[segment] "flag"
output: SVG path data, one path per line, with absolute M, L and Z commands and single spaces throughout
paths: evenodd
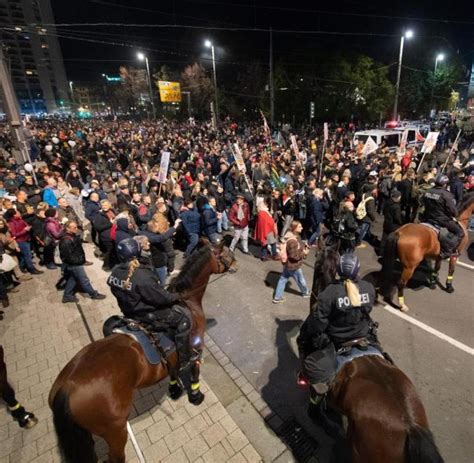
M 264 132 L 267 138 L 271 136 L 271 132 L 269 127 L 265 116 L 263 112 L 260 109 L 260 113 L 262 117 L 263 121 Z
M 408 130 L 404 130 L 401 139 L 399 152 L 400 156 L 401 156 L 405 155 L 408 138 Z
M 436 145 L 439 134 L 439 132 L 429 132 L 429 133 L 424 142 L 423 146 L 421 150 L 422 153 L 431 153 Z
M 281 181 L 277 168 L 273 158 L 270 163 L 271 171 L 270 179 L 273 184 L 274 188 L 281 190 L 285 187 L 284 186 Z
M 425 141 L 425 139 L 418 130 L 417 132 L 416 130 L 416 141 L 423 142 Z
M 378 149 L 378 146 L 376 142 L 369 136 L 365 144 L 363 149 L 362 154 L 366 156 L 370 154 Z
M 326 121 L 324 124 L 324 141 L 327 142 L 329 138 L 328 129 L 328 124 Z

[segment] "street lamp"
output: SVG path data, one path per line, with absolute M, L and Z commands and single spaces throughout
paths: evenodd
M 401 36 L 400 47 L 398 67 L 397 78 L 395 98 L 394 104 L 393 115 L 393 120 L 396 121 L 398 120 L 398 107 L 399 91 L 401 72 L 403 53 L 404 42 L 405 38 L 410 40 L 414 35 L 413 30 L 408 30 Z
M 430 110 L 434 109 L 432 106 L 434 95 L 434 91 L 436 78 L 436 74 L 438 63 L 439 61 L 443 61 L 445 57 L 446 56 L 442 53 L 440 53 L 436 56 L 435 63 L 433 77 L 433 82 L 431 94 L 430 103 Z
M 204 44 L 207 48 L 211 48 L 213 67 L 214 88 L 215 92 L 215 111 L 216 123 L 217 125 L 218 117 L 218 100 L 217 83 L 216 70 L 215 55 L 215 51 L 213 43 L 209 40 L 206 40 Z
M 143 53 L 138 51 L 137 56 L 138 60 L 146 62 L 147 77 L 149 88 L 149 94 L 152 108 L 153 118 L 156 118 L 155 104 L 154 103 L 152 88 L 152 84 L 149 66 L 149 62 L 147 56 Z

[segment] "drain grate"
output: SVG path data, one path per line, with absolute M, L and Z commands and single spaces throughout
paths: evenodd
M 317 463 L 316 450 L 318 449 L 319 445 L 303 427 L 299 424 L 295 418 L 290 418 L 284 421 L 279 430 L 278 433 L 292 451 L 294 457 L 298 463 Z

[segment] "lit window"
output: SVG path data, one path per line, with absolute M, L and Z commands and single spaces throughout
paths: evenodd
M 26 75 L 33 75 L 33 71 L 31 70 L 26 70 Z
M 48 49 L 48 45 L 46 44 L 41 44 L 41 48 L 44 49 Z
M 23 30 L 21 27 L 17 26 L 15 27 L 15 31 L 20 32 Z

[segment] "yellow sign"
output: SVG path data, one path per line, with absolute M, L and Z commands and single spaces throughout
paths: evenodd
M 180 82 L 158 81 L 158 85 L 160 96 L 161 102 L 167 103 L 171 102 L 173 103 L 177 102 L 181 102 Z

